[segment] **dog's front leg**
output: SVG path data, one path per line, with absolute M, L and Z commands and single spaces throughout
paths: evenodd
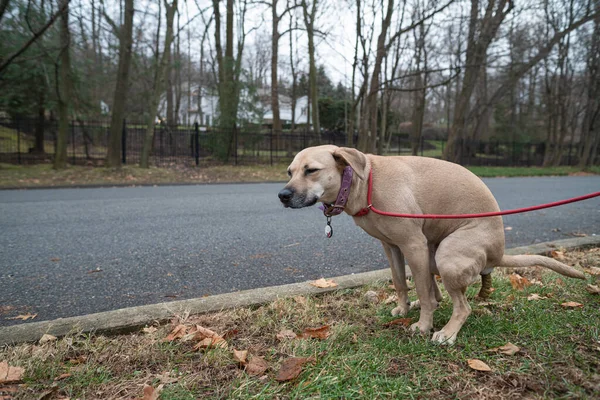
M 411 330 L 423 333 L 429 333 L 433 327 L 433 313 L 437 306 L 432 285 L 432 276 L 429 268 L 430 264 L 430 253 L 424 236 L 422 242 L 414 241 L 402 247 L 401 248 L 410 266 L 416 290 L 420 305 L 420 317 L 419 321 L 411 326 Z
M 410 308 L 411 303 L 408 299 L 408 286 L 406 282 L 406 273 L 404 256 L 398 247 L 389 245 L 382 241 L 382 244 L 389 262 L 392 275 L 392 280 L 396 291 L 397 299 L 397 306 L 390 312 L 394 316 L 403 316 L 407 314 Z

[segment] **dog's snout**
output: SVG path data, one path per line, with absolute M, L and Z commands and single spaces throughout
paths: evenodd
M 278 195 L 282 203 L 287 203 L 291 200 L 293 196 L 293 192 L 292 190 L 288 188 L 285 188 L 281 190 Z

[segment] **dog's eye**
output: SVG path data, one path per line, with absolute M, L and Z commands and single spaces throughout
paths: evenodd
M 308 175 L 313 173 L 319 171 L 319 169 L 306 169 L 305 171 L 305 175 Z

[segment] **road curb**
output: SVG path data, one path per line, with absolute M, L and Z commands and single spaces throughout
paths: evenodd
M 339 285 L 335 288 L 320 289 L 304 282 L 235 292 L 194 299 L 176 301 L 128 308 L 86 315 L 46 321 L 25 323 L 24 324 L 0 328 L 0 346 L 37 341 L 46 333 L 59 337 L 70 334 L 87 333 L 115 334 L 128 332 L 157 321 L 166 321 L 174 315 L 180 315 L 186 312 L 193 314 L 201 314 L 231 308 L 263 304 L 273 301 L 279 298 L 300 295 L 316 294 L 357 287 L 378 281 L 388 280 L 392 278 L 389 268 L 375 271 L 342 276 L 331 278 Z M 556 248 L 573 249 L 600 245 L 600 236 L 593 236 L 561 240 L 508 249 L 505 253 L 510 255 L 523 254 L 547 254 Z

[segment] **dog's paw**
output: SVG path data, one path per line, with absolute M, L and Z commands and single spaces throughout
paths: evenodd
M 441 344 L 448 345 L 452 345 L 454 344 L 456 340 L 457 335 L 455 332 L 453 335 L 449 335 L 443 330 L 441 330 L 434 333 L 432 337 L 432 341 Z
M 426 325 L 419 321 L 411 325 L 410 328 L 413 333 L 429 334 L 432 328 L 432 326 Z
M 398 316 L 405 316 L 408 312 L 410 308 L 409 305 L 405 304 L 402 304 L 393 309 L 392 308 L 391 315 L 395 317 Z

